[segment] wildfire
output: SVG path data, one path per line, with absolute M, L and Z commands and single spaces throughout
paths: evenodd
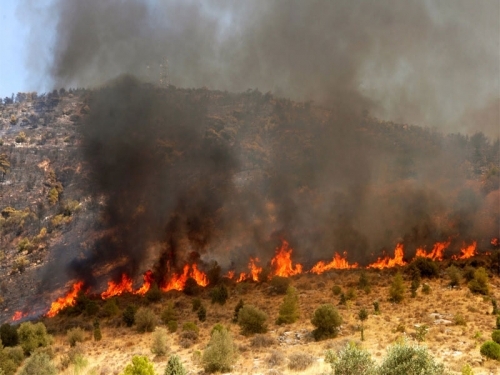
M 492 237 L 490 244 L 491 242 L 491 245 L 495 246 L 499 246 L 500 244 L 500 239 L 495 237 L 493 239 Z
M 359 264 L 355 263 L 350 265 L 347 259 L 347 252 L 344 252 L 343 258 L 340 254 L 336 253 L 335 254 L 331 262 L 327 263 L 323 261 L 318 261 L 309 272 L 317 274 L 321 274 L 329 270 L 336 269 L 346 269 L 357 268 Z
M 288 277 L 302 273 L 302 264 L 296 264 L 294 269 L 292 265 L 291 255 L 293 250 L 289 246 L 288 241 L 283 241 L 281 248 L 277 249 L 276 255 L 271 261 L 271 265 L 273 268 L 273 275 L 285 277 Z
M 132 293 L 133 289 L 133 283 L 132 279 L 125 274 L 123 274 L 119 283 L 111 281 L 108 282 L 108 288 L 105 292 L 101 293 L 101 298 L 106 299 L 111 297 L 120 295 L 124 293 Z
M 153 277 L 153 272 L 149 270 L 144 274 L 143 279 L 143 283 L 142 287 L 137 290 L 134 294 L 142 295 L 146 294 L 149 290 L 154 280 Z
M 205 273 L 199 271 L 196 264 L 190 265 L 186 264 L 183 269 L 182 274 L 174 274 L 172 277 L 165 285 L 161 286 L 161 290 L 165 292 L 172 290 L 176 290 L 181 291 L 183 290 L 186 282 L 189 277 L 193 278 L 200 286 L 208 286 L 208 279 Z
M 59 297 L 56 301 L 52 303 L 50 308 L 46 315 L 49 317 L 54 317 L 60 311 L 64 308 L 70 306 L 74 306 L 76 302 L 76 298 L 78 294 L 84 285 L 82 281 L 80 281 L 73 284 L 72 289 L 65 297 Z
M 27 313 L 23 313 L 20 311 L 16 311 L 12 317 L 12 321 L 17 321 L 28 315 Z
M 398 243 L 395 250 L 394 258 L 385 257 L 383 258 L 378 258 L 377 261 L 369 265 L 367 268 L 375 268 L 380 269 L 389 268 L 397 266 L 402 266 L 406 264 L 403 259 L 404 256 L 403 245 L 402 243 Z
M 470 258 L 476 255 L 477 254 L 476 247 L 477 243 L 474 240 L 471 245 L 467 246 L 464 243 L 464 247 L 461 250 L 459 255 L 456 255 L 452 256 L 452 259 L 457 260 L 461 260 Z
M 432 252 L 428 253 L 422 248 L 418 248 L 416 253 L 416 257 L 420 257 L 429 258 L 433 260 L 439 260 L 439 261 L 443 260 L 444 255 L 444 251 L 447 249 L 451 242 L 452 241 L 448 241 L 444 242 L 437 242 L 433 247 Z

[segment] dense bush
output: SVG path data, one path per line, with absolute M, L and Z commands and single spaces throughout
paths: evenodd
M 136 327 L 138 332 L 153 332 L 157 324 L 157 318 L 153 311 L 149 308 L 142 307 L 137 310 L 135 315 L 135 319 Z
M 106 300 L 106 301 L 103 306 L 101 312 L 102 315 L 106 317 L 113 317 L 119 314 L 120 310 L 114 298 L 113 298 Z
M 67 336 L 67 340 L 71 347 L 73 347 L 79 342 L 83 342 L 85 339 L 85 333 L 83 329 L 79 327 L 76 327 L 69 330 L 68 329 Z
M 312 365 L 314 361 L 314 357 L 311 355 L 307 353 L 301 352 L 297 353 L 294 353 L 289 356 L 288 368 L 293 371 L 304 371 Z
M 284 294 L 288 291 L 287 290 L 290 285 L 290 279 L 285 277 L 277 276 L 275 276 L 271 279 L 270 284 L 270 290 L 275 293 L 278 294 Z
M 241 329 L 241 333 L 244 335 L 249 335 L 257 333 L 263 333 L 267 332 L 267 328 L 265 323 L 267 319 L 267 314 L 260 310 L 254 306 L 250 305 L 245 305 L 239 310 L 238 317 L 238 324 Z
M 290 324 L 295 322 L 299 317 L 298 294 L 297 290 L 293 287 L 288 287 L 287 291 L 282 304 L 279 309 L 279 315 L 275 323 L 279 325 L 284 324 Z
M 187 295 L 191 296 L 198 295 L 200 291 L 200 287 L 199 286 L 195 279 L 188 277 L 184 285 L 184 287 L 183 292 Z
M 209 373 L 230 371 L 232 366 L 235 362 L 237 357 L 237 350 L 234 344 L 230 333 L 225 329 L 213 331 L 208 345 L 203 354 L 202 359 L 202 363 L 205 371 Z
M 204 322 L 206 319 L 206 308 L 202 305 L 201 305 L 198 310 L 197 313 L 198 318 L 200 322 Z
M 386 356 L 378 369 L 378 374 L 382 375 L 419 375 L 423 374 L 428 375 L 443 375 L 445 374 L 443 365 L 436 362 L 425 347 L 417 345 L 411 345 L 405 340 L 404 340 L 390 347 L 389 348 Z
M 201 307 L 202 303 L 200 298 L 198 297 L 194 298 L 193 298 L 191 302 L 192 302 L 192 311 L 195 312 Z
M 170 357 L 168 361 L 167 366 L 165 369 L 164 375 L 186 375 L 186 371 L 181 362 L 179 357 L 175 355 L 174 355 Z
M 492 340 L 497 343 L 500 344 L 500 330 L 494 330 L 492 333 Z
M 335 337 L 342 322 L 342 318 L 335 307 L 330 304 L 326 304 L 321 306 L 315 311 L 313 316 L 310 322 L 317 328 L 313 331 L 313 335 L 316 340 L 320 340 L 328 338 Z
M 217 303 L 221 305 L 225 304 L 229 296 L 228 290 L 225 285 L 219 285 L 211 290 L 210 292 L 211 300 L 212 304 Z
M 481 345 L 480 349 L 480 353 L 485 356 L 492 359 L 499 360 L 500 360 L 500 344 L 497 343 L 493 341 L 486 341 Z
M 122 317 L 123 320 L 127 327 L 131 327 L 135 322 L 135 316 L 137 309 L 134 305 L 128 305 L 123 312 Z
M 18 345 L 19 341 L 17 330 L 15 327 L 7 323 L 5 323 L 0 326 L 0 337 L 2 345 L 6 347 L 10 347 Z
M 209 285 L 217 285 L 219 282 L 221 278 L 221 268 L 216 261 L 212 261 L 207 272 L 207 276 L 209 283 Z
M 477 268 L 474 273 L 474 277 L 468 284 L 468 286 L 471 292 L 484 295 L 488 295 L 489 293 L 488 276 L 486 270 L 482 267 Z
M 375 375 L 375 365 L 368 352 L 358 347 L 353 343 L 349 343 L 335 355 L 331 351 L 327 353 L 326 357 L 331 359 L 330 364 L 333 370 L 333 375 Z
M 19 343 L 23 349 L 25 354 L 28 355 L 37 348 L 47 346 L 51 344 L 52 338 L 47 332 L 45 325 L 41 322 L 34 324 L 30 322 L 26 322 L 21 324 L 18 330 Z
M 0 344 L 0 374 L 10 375 L 14 375 L 16 371 L 24 359 L 24 352 L 22 348 L 18 346 L 19 347 L 8 347 L 2 349 Z
M 446 272 L 449 279 L 449 286 L 454 287 L 459 286 L 461 281 L 462 276 L 460 271 L 456 266 L 452 265 L 446 269 Z
M 168 347 L 167 340 L 167 331 L 165 328 L 161 328 L 157 327 L 154 332 L 152 336 L 152 339 L 151 352 L 157 356 L 163 356 L 167 354 L 169 349 Z
M 398 272 L 394 277 L 394 278 L 389 290 L 390 300 L 391 301 L 396 303 L 400 303 L 404 298 L 405 288 L 403 281 L 402 275 Z
M 410 267 L 414 267 L 414 268 L 418 269 L 421 277 L 426 277 L 430 278 L 437 277 L 439 274 L 439 268 L 436 262 L 428 258 L 421 257 L 417 257 L 411 262 Z
M 143 356 L 136 356 L 138 355 L 132 357 L 132 364 L 128 364 L 124 370 L 123 375 L 156 375 L 154 369 L 153 365 L 147 357 Z
M 25 364 L 20 373 L 20 375 L 57 375 L 57 370 L 50 358 L 46 353 L 34 353 L 31 357 L 27 359 Z
M 169 321 L 177 321 L 177 314 L 174 308 L 172 303 L 169 303 L 162 311 L 160 317 L 162 321 L 164 324 L 168 324 Z
M 167 327 L 170 333 L 175 333 L 177 331 L 178 325 L 177 321 L 176 320 L 172 320 L 167 322 Z
M 151 302 L 156 302 L 160 301 L 162 297 L 162 293 L 157 283 L 153 283 L 149 290 L 146 292 L 145 297 Z
M 496 329 L 500 329 L 500 316 L 499 314 L 496 318 Z

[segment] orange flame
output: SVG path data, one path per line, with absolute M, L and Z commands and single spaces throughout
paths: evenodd
M 12 317 L 12 321 L 17 321 L 28 315 L 28 313 L 23 313 L 20 311 L 16 311 Z
M 477 254 L 476 247 L 477 243 L 474 240 L 471 245 L 467 246 L 464 243 L 464 247 L 461 250 L 460 254 L 452 256 L 452 259 L 457 260 L 461 260 L 470 258 L 476 255 Z
M 329 270 L 336 269 L 346 269 L 357 268 L 359 264 L 355 263 L 350 265 L 347 259 L 347 252 L 344 252 L 344 257 L 337 253 L 335 253 L 334 257 L 330 263 L 326 263 L 323 261 L 319 261 L 309 272 L 317 274 L 321 274 Z
M 59 297 L 56 301 L 52 303 L 50 308 L 46 315 L 49 317 L 53 317 L 59 313 L 63 308 L 70 306 L 74 306 L 76 302 L 76 298 L 79 292 L 83 286 L 83 282 L 79 281 L 72 286 L 72 290 L 64 297 Z
M 183 269 L 183 274 L 174 274 L 170 280 L 165 285 L 161 286 L 161 290 L 165 292 L 172 290 L 176 290 L 181 291 L 184 289 L 186 281 L 190 277 L 196 281 L 198 285 L 203 286 L 208 285 L 208 279 L 205 273 L 199 271 L 196 264 L 190 265 L 186 264 Z M 191 272 L 189 271 L 191 267 Z
M 493 239 L 492 237 L 490 244 L 491 242 L 491 245 L 495 246 L 499 246 L 500 244 L 500 239 L 495 237 Z
M 375 268 L 380 269 L 389 268 L 397 266 L 402 266 L 406 264 L 403 259 L 404 256 L 403 245 L 402 243 L 398 243 L 395 250 L 394 258 L 385 257 L 383 258 L 378 258 L 377 261 L 369 265 L 367 268 Z
M 250 258 L 249 268 L 250 270 L 250 275 L 249 275 L 253 281 L 258 282 L 259 280 L 259 276 L 262 271 L 262 267 L 257 266 L 257 264 L 255 263 L 259 262 L 259 259 L 257 258 Z
M 452 241 L 448 241 L 444 242 L 437 242 L 433 247 L 432 252 L 428 253 L 422 248 L 418 248 L 416 253 L 416 257 L 420 257 L 429 258 L 433 260 L 439 260 L 439 261 L 443 260 L 444 255 L 444 251 L 447 249 L 451 242 Z
M 119 283 L 116 283 L 112 281 L 108 281 L 108 288 L 105 292 L 101 293 L 101 298 L 106 299 L 111 297 L 120 295 L 124 293 L 132 293 L 133 289 L 133 282 L 126 274 L 122 274 L 122 277 Z
M 241 282 L 247 279 L 247 275 L 243 272 L 242 272 L 237 280 L 237 283 Z
M 229 270 L 226 276 L 226 277 L 231 280 L 233 279 L 235 275 L 235 271 L 233 270 Z
M 154 280 L 153 276 L 153 272 L 151 270 L 147 270 L 143 277 L 143 285 L 138 290 L 134 292 L 134 294 L 143 295 L 145 295 L 149 290 Z
M 271 260 L 271 264 L 274 269 L 272 275 L 284 277 L 288 277 L 302 273 L 302 264 L 296 264 L 294 269 L 292 265 L 291 254 L 293 249 L 289 248 L 289 245 L 287 241 L 283 241 L 281 248 L 277 249 L 275 257 Z

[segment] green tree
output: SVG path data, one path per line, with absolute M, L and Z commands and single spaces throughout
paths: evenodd
M 36 348 L 43 347 L 50 345 L 52 338 L 47 332 L 45 325 L 41 322 L 34 324 L 30 322 L 26 322 L 21 324 L 18 330 L 19 343 L 23 349 L 25 354 L 28 355 L 36 349 Z
M 313 332 L 313 336 L 317 341 L 328 338 L 335 337 L 342 322 L 342 318 L 335 307 L 330 304 L 324 304 L 315 310 L 314 314 L 310 322 L 317 328 Z
M 391 284 L 389 292 L 391 301 L 396 303 L 400 303 L 404 298 L 405 287 L 404 285 L 402 276 L 400 272 L 398 272 L 394 277 L 392 284 Z
M 164 375 L 186 375 L 186 371 L 182 364 L 182 363 L 179 357 L 175 355 L 174 355 L 169 358 L 166 369 L 165 370 Z
M 279 309 L 279 315 L 275 323 L 279 325 L 284 324 L 290 324 L 296 322 L 300 315 L 298 303 L 299 299 L 297 290 L 293 287 L 289 286 L 287 290 L 286 295 Z
M 327 352 L 327 358 L 331 358 L 330 363 L 333 370 L 333 375 L 375 375 L 375 365 L 370 355 L 367 351 L 357 347 L 354 343 L 350 342 L 336 355 L 331 352 Z
M 132 364 L 128 364 L 124 370 L 123 375 L 155 375 L 155 373 L 153 365 L 150 361 L 146 356 L 136 356 L 138 355 L 132 357 Z
M 241 333 L 244 335 L 250 335 L 256 333 L 263 333 L 267 332 L 267 328 L 265 323 L 267 319 L 267 314 L 260 310 L 254 306 L 250 305 L 246 305 L 240 309 L 238 315 L 238 324 L 241 329 Z
M 230 371 L 232 366 L 235 362 L 237 357 L 237 350 L 233 342 L 231 334 L 225 328 L 218 330 L 213 330 L 209 343 L 203 354 L 202 359 L 203 366 L 206 372 L 211 373 L 218 372 Z

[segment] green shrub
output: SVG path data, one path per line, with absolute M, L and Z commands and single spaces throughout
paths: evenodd
M 189 331 L 199 333 L 199 329 L 195 322 L 187 322 L 183 324 L 182 330 L 185 331 Z
M 340 295 L 340 294 L 342 291 L 341 287 L 339 285 L 335 285 L 332 287 L 332 291 L 334 295 Z
M 138 355 L 132 357 L 132 364 L 128 364 L 124 370 L 123 375 L 156 375 L 154 369 L 153 365 L 150 361 L 146 356 L 136 356 Z
M 394 277 L 391 285 L 389 290 L 390 300 L 391 301 L 396 303 L 400 303 L 404 298 L 405 288 L 403 281 L 402 275 L 398 272 Z
M 500 330 L 494 330 L 492 333 L 492 340 L 497 343 L 500 344 Z
M 234 309 L 233 320 L 234 323 L 237 323 L 238 319 L 238 315 L 240 310 L 244 305 L 244 302 L 241 298 L 237 304 Z
M 414 298 L 417 296 L 417 291 L 420 285 L 420 279 L 413 279 L 411 282 L 410 290 L 411 292 L 411 297 Z
M 225 329 L 213 331 L 207 347 L 203 353 L 202 359 L 202 363 L 205 371 L 209 373 L 230 371 L 232 366 L 235 362 L 237 357 L 237 350 L 234 344 L 230 333 Z
M 292 353 L 288 358 L 289 359 L 288 364 L 288 369 L 292 370 L 293 371 L 304 371 L 311 366 L 314 362 L 315 358 L 311 355 L 306 353 L 300 352 L 296 353 Z
M 436 362 L 433 357 L 429 354 L 427 348 L 422 346 L 409 344 L 406 340 L 404 340 L 390 347 L 389 348 L 386 356 L 378 369 L 378 374 L 382 375 L 418 375 L 422 374 L 429 375 L 443 375 L 445 374 L 443 365 Z
M 114 298 L 110 298 L 112 299 L 107 299 L 102 308 L 102 314 L 107 317 L 111 317 L 115 316 L 119 314 L 120 310 Z
M 2 345 L 6 347 L 10 347 L 18 345 L 19 341 L 18 334 L 16 328 L 8 323 L 5 323 L 0 326 L 0 338 Z
M 175 355 L 174 355 L 170 357 L 168 361 L 167 366 L 165 369 L 164 375 L 186 375 L 187 372 L 183 366 L 179 357 Z
M 167 331 L 165 328 L 161 328 L 157 327 L 154 332 L 152 336 L 152 339 L 151 352 L 157 356 L 163 356 L 167 354 L 169 350 L 167 342 Z
M 145 297 L 151 302 L 156 302 L 160 301 L 162 297 L 162 293 L 157 283 L 153 283 L 149 290 L 146 292 Z
M 68 329 L 67 336 L 67 340 L 71 347 L 73 347 L 79 342 L 83 342 L 85 339 L 85 333 L 83 329 L 79 327 L 76 327 L 69 330 Z
M 204 322 L 206 319 L 206 308 L 202 305 L 201 305 L 198 310 L 197 313 L 198 318 L 200 322 Z
M 227 289 L 225 285 L 220 285 L 218 286 L 213 288 L 210 293 L 211 299 L 212 304 L 217 303 L 221 305 L 225 304 L 229 296 L 228 290 Z
M 430 278 L 437 277 L 439 274 L 439 268 L 436 262 L 431 259 L 422 257 L 417 257 L 412 262 L 410 266 L 410 267 L 414 267 L 419 270 L 420 276 L 422 277 L 426 277 Z
M 299 299 L 297 290 L 293 287 L 289 287 L 287 291 L 282 304 L 279 309 L 279 315 L 275 323 L 279 325 L 284 324 L 289 324 L 294 323 L 298 319 L 300 314 L 299 312 L 298 297 Z
M 131 327 L 135 322 L 135 317 L 137 309 L 136 306 L 132 305 L 128 305 L 123 312 L 122 317 L 123 320 L 127 327 Z
M 446 272 L 449 279 L 449 286 L 454 287 L 459 286 L 462 278 L 461 273 L 459 269 L 453 265 L 452 265 L 446 269 Z
M 494 315 L 498 315 L 500 312 L 500 310 L 498 308 L 497 300 L 493 298 L 491 299 L 492 307 L 492 314 Z
M 286 294 L 287 290 L 290 285 L 290 279 L 286 277 L 276 276 L 275 276 L 271 279 L 270 284 L 270 288 L 271 292 L 278 294 Z
M 57 375 L 57 370 L 50 358 L 46 353 L 34 353 L 31 357 L 27 359 L 25 364 L 20 373 L 20 375 Z
M 500 360 L 500 344 L 497 343 L 493 341 L 486 341 L 481 345 L 480 349 L 480 353 L 485 356 L 492 359 L 499 360 Z
M 333 375 L 375 375 L 375 365 L 368 352 L 356 346 L 355 344 L 351 342 L 342 349 L 336 355 L 331 352 L 327 353 L 326 357 L 332 359 L 328 361 L 325 358 L 325 362 L 329 362 L 333 370 Z
M 196 297 L 197 298 L 192 299 L 192 311 L 195 312 L 201 307 L 202 303 L 200 298 Z
M 147 332 L 153 332 L 157 324 L 157 318 L 153 311 L 149 308 L 142 307 L 137 310 L 135 316 L 135 320 L 137 331 L 142 333 Z
M 245 305 L 239 310 L 238 317 L 238 324 L 241 329 L 241 333 L 244 335 L 249 335 L 257 333 L 263 333 L 267 332 L 267 328 L 265 323 L 267 319 L 267 314 L 260 310 L 254 306 L 250 305 Z
M 177 314 L 174 308 L 172 303 L 168 303 L 161 313 L 160 317 L 162 321 L 164 324 L 168 324 L 169 321 L 176 321 L 177 319 Z
M 50 190 L 47 197 L 48 200 L 50 205 L 53 205 L 57 203 L 59 199 L 59 194 L 58 190 L 54 187 L 50 189 Z M 53 225 L 56 226 L 57 228 L 57 225 Z
M 167 322 L 167 327 L 170 333 L 174 333 L 176 332 L 178 328 L 178 324 L 176 320 L 172 320 Z
M 325 304 L 316 309 L 312 318 L 311 323 L 317 328 L 313 331 L 313 335 L 316 341 L 328 338 L 335 337 L 342 322 L 342 318 L 338 312 L 333 305 L 329 304 Z
M 489 293 L 488 276 L 486 271 L 483 267 L 479 267 L 474 273 L 474 277 L 468 284 L 468 286 L 471 292 L 484 295 L 488 295 Z
M 48 334 L 45 325 L 41 322 L 34 324 L 30 322 L 26 322 L 21 324 L 18 330 L 19 343 L 23 349 L 25 354 L 28 355 L 33 351 L 38 348 L 43 347 L 50 345 L 52 341 L 52 337 Z
M 358 282 L 358 288 L 368 294 L 371 290 L 371 284 L 367 274 L 366 271 L 363 270 L 360 275 Z

